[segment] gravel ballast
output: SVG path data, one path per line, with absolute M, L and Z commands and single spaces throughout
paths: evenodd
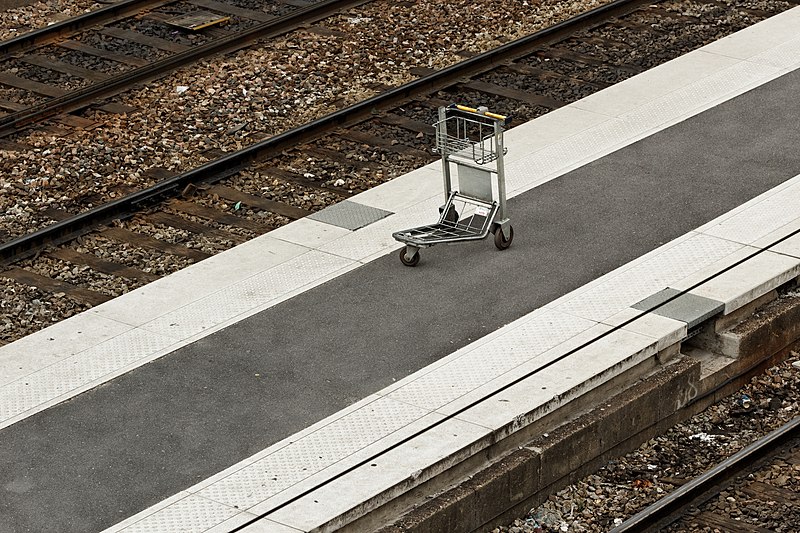
M 670 492 L 761 437 L 785 424 L 800 414 L 800 354 L 792 352 L 789 360 L 771 368 L 735 393 L 661 435 L 647 441 L 636 450 L 607 464 L 598 471 L 550 496 L 546 502 L 508 525 L 488 530 L 494 533 L 606 532 Z M 725 515 L 776 531 L 796 531 L 800 524 L 800 516 L 795 509 L 787 513 L 778 505 L 754 499 L 745 499 L 739 487 L 738 494 L 724 492 L 701 509 L 722 510 Z M 780 467 L 780 461 L 774 465 L 751 476 L 747 480 L 766 481 L 778 487 L 800 489 L 800 470 L 796 467 Z M 710 531 L 689 519 L 670 527 L 669 532 Z

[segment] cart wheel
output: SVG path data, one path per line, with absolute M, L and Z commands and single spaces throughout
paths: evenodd
M 399 256 L 402 263 L 406 266 L 413 267 L 418 264 L 420 259 L 420 255 L 418 251 L 414 253 L 414 254 L 410 260 L 406 259 L 406 247 L 401 248 Z
M 501 228 L 499 226 L 496 230 L 494 236 L 494 241 L 497 248 L 501 250 L 507 249 L 511 245 L 514 235 L 513 226 L 509 226 L 509 235 L 507 239 L 505 237 Z

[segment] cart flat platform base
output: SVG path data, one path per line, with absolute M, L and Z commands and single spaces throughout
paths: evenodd
M 497 212 L 497 204 L 485 202 L 462 196 L 455 192 L 450 195 L 447 204 L 443 207 L 438 223 L 408 229 L 393 233 L 393 237 L 398 241 L 416 246 L 421 248 L 431 246 L 435 244 L 468 240 L 477 240 L 485 238 L 488 234 Z

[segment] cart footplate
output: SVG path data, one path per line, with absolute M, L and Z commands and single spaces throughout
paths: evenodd
M 484 239 L 492 228 L 498 206 L 496 202 L 488 203 L 461 195 L 454 191 L 443 208 L 438 223 L 407 229 L 393 233 L 393 238 L 400 242 L 420 247 L 426 247 L 442 243 Z

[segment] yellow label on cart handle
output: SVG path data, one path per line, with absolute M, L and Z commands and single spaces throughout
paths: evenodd
M 502 120 L 506 120 L 507 116 L 502 115 L 486 111 L 482 113 L 483 115 L 493 119 Z M 462 111 L 470 112 L 475 113 L 479 113 L 478 109 L 466 106 L 460 105 L 456 105 L 456 108 Z

